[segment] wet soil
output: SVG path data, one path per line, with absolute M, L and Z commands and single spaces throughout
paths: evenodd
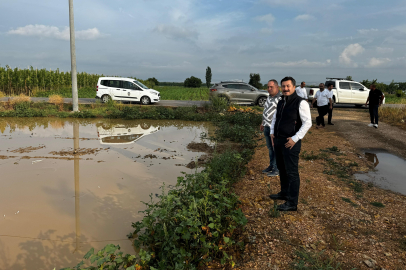
M 76 265 L 90 248 L 100 249 L 109 243 L 119 244 L 125 253 L 135 254 L 131 241 L 125 236 L 134 230 L 130 225 L 141 218 L 143 214 L 138 212 L 146 208 L 141 201 L 150 201 L 149 195 L 159 193 L 162 184 L 171 185 L 175 184 L 182 171 L 189 172 L 187 168 L 175 164 L 185 164 L 191 160 L 197 159 L 205 152 L 192 152 L 187 149 L 187 144 L 193 141 L 200 142 L 200 134 L 211 132 L 212 126 L 207 123 L 198 123 L 183 121 L 156 121 L 62 120 L 37 118 L 13 119 L 0 118 L 0 164 L 1 174 L 0 205 L 2 205 L 0 215 L 0 269 L 14 270 L 27 269 L 57 269 Z M 149 155 L 156 158 L 143 158 Z
M 381 124 L 391 140 L 374 139 L 383 135 L 382 131 L 364 128 L 366 113 L 351 112 L 335 110 L 333 119 L 336 126 L 328 126 L 322 130 L 317 130 L 313 126 L 304 139 L 302 145 L 302 153 L 327 154 L 320 158 L 300 158 L 299 169 L 301 180 L 299 203 L 297 212 L 280 213 L 278 218 L 273 210 L 275 203 L 283 203 L 271 201 L 267 196 L 280 191 L 279 177 L 268 177 L 260 172 L 269 165 L 267 146 L 259 146 L 248 166 L 248 172 L 244 179 L 235 185 L 235 189 L 243 204 L 242 209 L 248 220 L 246 231 L 247 246 L 243 254 L 234 254 L 239 258 L 236 269 L 293 269 L 295 263 L 300 262 L 299 253 L 312 256 L 325 267 L 329 262 L 335 267 L 339 262 L 342 269 L 406 269 L 406 196 L 382 189 L 374 185 L 355 180 L 353 173 L 371 171 L 374 166 L 360 149 L 364 144 L 378 143 L 394 151 L 403 146 L 394 142 L 400 140 L 397 129 Z M 331 174 L 331 164 L 335 164 L 340 168 Z M 324 151 L 329 148 L 339 151 Z M 309 264 L 311 260 L 307 259 L 305 263 Z

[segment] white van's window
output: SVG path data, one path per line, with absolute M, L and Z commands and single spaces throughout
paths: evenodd
M 120 88 L 120 81 L 118 80 L 109 80 L 108 83 L 109 87 L 118 88 Z
M 104 86 L 108 86 L 107 87 L 109 86 L 108 82 L 110 81 L 105 80 L 101 80 L 101 83 L 100 84 Z
M 136 90 L 138 87 L 131 82 L 127 81 L 123 81 L 123 88 L 126 89 Z
M 150 89 L 148 87 L 138 81 L 135 80 L 134 83 L 138 84 L 141 88 L 146 89 Z

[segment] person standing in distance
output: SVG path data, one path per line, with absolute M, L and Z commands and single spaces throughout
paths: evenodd
M 303 81 L 300 86 L 295 89 L 295 90 L 297 94 L 297 95 L 301 97 L 307 101 L 308 101 L 307 92 L 306 87 L 305 89 L 306 83 Z
M 266 176 L 275 176 L 279 175 L 279 171 L 276 162 L 275 155 L 270 134 L 271 121 L 276 110 L 277 105 L 282 95 L 279 90 L 278 82 L 273 79 L 268 82 L 268 91 L 269 95 L 265 103 L 263 113 L 263 120 L 260 126 L 260 130 L 264 132 L 265 140 L 266 138 L 266 143 L 269 153 L 269 158 L 270 162 L 268 167 L 261 172 L 268 174 Z
M 383 101 L 384 97 L 384 95 L 380 90 L 376 89 L 376 87 L 373 83 L 370 88 L 370 90 L 369 95 L 365 104 L 365 106 L 368 105 L 368 101 L 369 103 L 369 110 L 371 123 L 367 126 L 378 128 L 378 109 L 381 105 Z
M 317 108 L 319 115 L 316 119 L 316 124 L 317 124 L 316 128 L 325 128 L 324 117 L 328 112 L 329 108 L 332 109 L 332 101 L 330 97 L 330 93 L 329 91 L 325 91 L 325 87 L 323 83 L 319 83 L 319 90 L 315 95 L 313 99 L 311 107 L 313 108 L 313 104 L 317 101 Z
M 312 125 L 309 104 L 302 98 L 298 96 L 295 90 L 295 80 L 291 77 L 286 77 L 281 81 L 283 98 L 279 102 L 271 124 L 270 132 L 276 155 L 276 161 L 280 174 L 280 180 L 281 190 L 279 193 L 268 196 L 274 200 L 284 200 L 287 201 L 276 208 L 280 211 L 297 211 L 298 200 L 300 184 L 300 180 L 298 168 L 299 156 L 301 148 L 301 141 Z
M 332 120 L 332 115 L 334 103 L 333 100 L 334 102 L 333 95 L 334 97 L 332 89 L 334 88 L 332 87 L 334 87 L 332 83 L 328 83 L 327 86 L 327 88 L 330 94 L 331 104 L 328 110 L 328 125 L 334 125 L 331 120 Z

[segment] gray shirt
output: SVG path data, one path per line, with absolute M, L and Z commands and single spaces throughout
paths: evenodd
M 276 111 L 277 105 L 282 95 L 279 91 L 274 97 L 272 97 L 269 95 L 264 105 L 263 117 L 262 125 L 271 127 L 271 122 L 273 118 L 273 116 Z

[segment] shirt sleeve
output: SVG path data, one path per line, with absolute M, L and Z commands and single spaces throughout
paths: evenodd
M 270 133 L 271 135 L 274 134 L 274 128 L 276 120 L 276 115 L 277 113 L 275 109 L 275 114 L 274 112 L 273 117 L 271 122 Z
M 308 99 L 307 92 L 306 88 L 303 88 L 302 90 L 304 95 L 304 99 L 308 100 L 306 99 Z
M 292 138 L 292 139 L 295 143 L 300 140 L 303 139 L 307 132 L 311 127 L 312 125 L 310 108 L 308 103 L 304 100 L 300 103 L 299 109 L 299 113 L 302 123 L 302 125 L 299 130 Z M 273 134 L 273 125 L 271 128 L 271 134 Z

